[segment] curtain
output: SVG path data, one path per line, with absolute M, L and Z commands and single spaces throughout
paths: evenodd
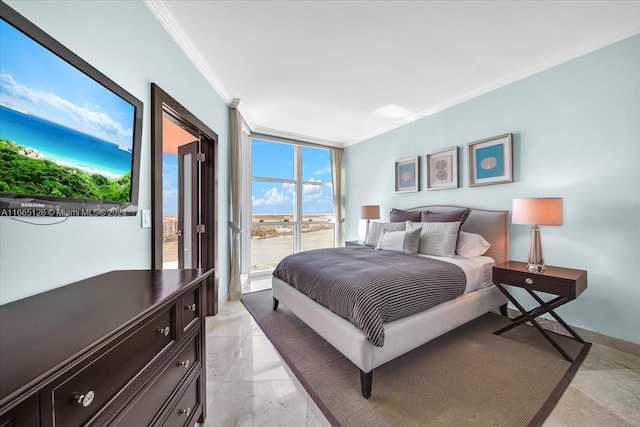
M 230 156 L 229 171 L 231 214 L 229 223 L 231 244 L 230 261 L 230 271 L 229 300 L 240 300 L 242 294 L 240 268 L 241 244 L 241 218 L 242 176 L 241 172 L 242 156 L 242 117 L 236 108 L 230 108 Z
M 336 247 L 340 247 L 344 246 L 344 225 L 345 221 L 344 196 L 344 179 L 343 158 L 344 150 L 341 148 L 332 148 L 331 151 L 332 175 L 334 200 L 334 207 L 336 227 L 335 230 L 335 237 Z

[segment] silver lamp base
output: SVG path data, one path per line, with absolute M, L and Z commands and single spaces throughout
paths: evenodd
M 368 239 L 369 229 L 370 225 L 370 221 L 368 218 L 366 224 L 365 239 L 365 243 Z
M 541 273 L 545 271 L 546 267 L 544 264 L 542 252 L 542 246 L 540 234 L 540 228 L 536 225 L 531 228 L 531 242 L 530 251 L 527 268 L 531 272 L 537 273 Z

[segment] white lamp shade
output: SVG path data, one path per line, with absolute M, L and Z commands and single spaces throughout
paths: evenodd
M 379 219 L 380 217 L 380 209 L 379 205 L 364 205 L 362 206 L 361 207 L 361 214 L 360 218 L 363 219 Z
M 563 206 L 561 198 L 533 198 L 529 199 L 513 199 L 512 220 L 512 224 L 539 225 L 562 225 L 563 221 Z

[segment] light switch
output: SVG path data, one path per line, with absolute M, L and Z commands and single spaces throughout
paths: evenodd
M 151 214 L 150 210 L 143 210 L 141 211 L 142 215 L 141 216 L 142 228 L 150 228 L 151 226 Z

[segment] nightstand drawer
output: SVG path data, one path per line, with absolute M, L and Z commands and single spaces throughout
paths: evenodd
M 573 293 L 575 289 L 572 282 L 565 282 L 554 277 L 546 277 L 540 274 L 520 272 L 509 270 L 504 270 L 494 267 L 493 270 L 493 281 L 506 285 L 510 285 L 541 292 L 550 293 L 556 295 L 574 298 Z

